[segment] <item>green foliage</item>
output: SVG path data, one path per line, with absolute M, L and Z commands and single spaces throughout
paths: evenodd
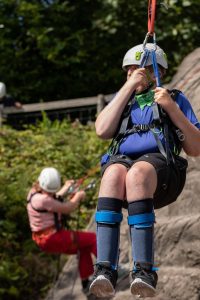
M 55 275 L 56 265 L 56 257 L 42 253 L 31 240 L 31 235 L 26 210 L 26 198 L 28 191 L 38 176 L 42 168 L 46 166 L 53 166 L 59 169 L 63 177 L 63 181 L 67 179 L 79 179 L 87 174 L 90 175 L 84 184 L 87 184 L 92 179 L 97 179 L 97 185 L 95 190 L 89 191 L 86 201 L 82 204 L 79 214 L 74 213 L 68 223 L 69 228 L 76 229 L 77 225 L 81 228 L 85 227 L 89 221 L 96 205 L 97 192 L 99 173 L 98 163 L 101 155 L 107 147 L 107 143 L 101 142 L 96 136 L 93 126 L 83 126 L 78 123 L 70 124 L 64 120 L 61 124 L 57 121 L 51 123 L 44 114 L 44 120 L 35 127 L 33 126 L 21 131 L 16 131 L 9 128 L 3 127 L 0 134 L 0 153 L 1 157 L 0 166 L 0 259 L 0 280 L 1 284 L 0 293 L 0 299 L 19 299 L 23 300 L 32 299 L 39 299 L 40 296 L 47 291 Z
M 36 1 L 22 0 L 18 1 L 12 0 L 0 0 L 0 19 L 4 27 L 0 32 L 0 46 L 1 54 L 0 59 L 1 67 L 0 72 L 1 78 L 7 85 L 8 91 L 24 103 L 74 98 L 112 93 L 116 91 L 124 80 L 121 65 L 122 59 L 126 51 L 136 44 L 143 42 L 147 29 L 147 11 L 148 1 L 104 0 L 80 0 L 76 1 L 46 0 Z M 184 56 L 199 46 L 199 16 L 200 4 L 199 0 L 167 0 L 168 10 L 161 6 L 157 8 L 156 29 L 158 43 L 165 49 L 169 59 L 170 67 L 167 80 L 169 80 Z

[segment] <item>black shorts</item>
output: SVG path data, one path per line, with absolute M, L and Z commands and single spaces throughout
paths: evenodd
M 102 176 L 105 171 L 107 167 L 113 164 L 117 163 L 122 164 L 129 170 L 133 164 L 139 161 L 145 161 L 153 165 L 156 171 L 157 175 L 157 181 L 158 181 L 156 190 L 154 194 L 154 208 L 157 209 L 165 206 L 175 201 L 182 191 L 184 187 L 186 178 L 186 172 L 188 164 L 187 160 L 179 156 L 175 157 L 175 163 L 171 163 L 170 165 L 167 165 L 165 157 L 160 153 L 150 153 L 143 155 L 136 159 L 132 159 L 125 155 L 119 155 L 111 156 L 109 162 L 108 162 L 102 166 Z

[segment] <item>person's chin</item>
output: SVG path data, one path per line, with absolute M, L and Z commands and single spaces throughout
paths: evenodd
M 147 87 L 139 86 L 136 90 L 136 94 L 143 92 L 146 88 Z

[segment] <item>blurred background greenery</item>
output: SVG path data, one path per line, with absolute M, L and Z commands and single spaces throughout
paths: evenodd
M 22 131 L 17 131 L 11 128 L 3 127 L 0 133 L 0 153 L 1 157 L 0 164 L 0 300 L 20 299 L 22 300 L 41 299 L 48 289 L 56 274 L 57 256 L 42 253 L 35 245 L 32 240 L 26 209 L 26 197 L 32 183 L 36 181 L 42 168 L 50 166 L 56 167 L 61 172 L 63 183 L 67 179 L 78 179 L 86 177 L 82 185 L 88 185 L 91 181 L 95 180 L 95 188 L 87 192 L 87 197 L 78 210 L 77 210 L 67 218 L 67 228 L 76 230 L 85 228 L 89 222 L 95 208 L 97 196 L 99 172 L 99 162 L 102 152 L 106 151 L 107 143 L 102 141 L 96 137 L 93 125 L 84 126 L 76 122 L 71 124 L 66 121 L 61 122 L 57 121 L 52 123 L 44 114 L 43 121 L 35 126 L 31 126 Z

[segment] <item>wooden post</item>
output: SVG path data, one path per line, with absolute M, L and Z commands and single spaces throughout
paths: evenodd
M 106 105 L 104 95 L 100 94 L 96 97 L 98 98 L 97 101 L 97 116 L 105 106 Z

